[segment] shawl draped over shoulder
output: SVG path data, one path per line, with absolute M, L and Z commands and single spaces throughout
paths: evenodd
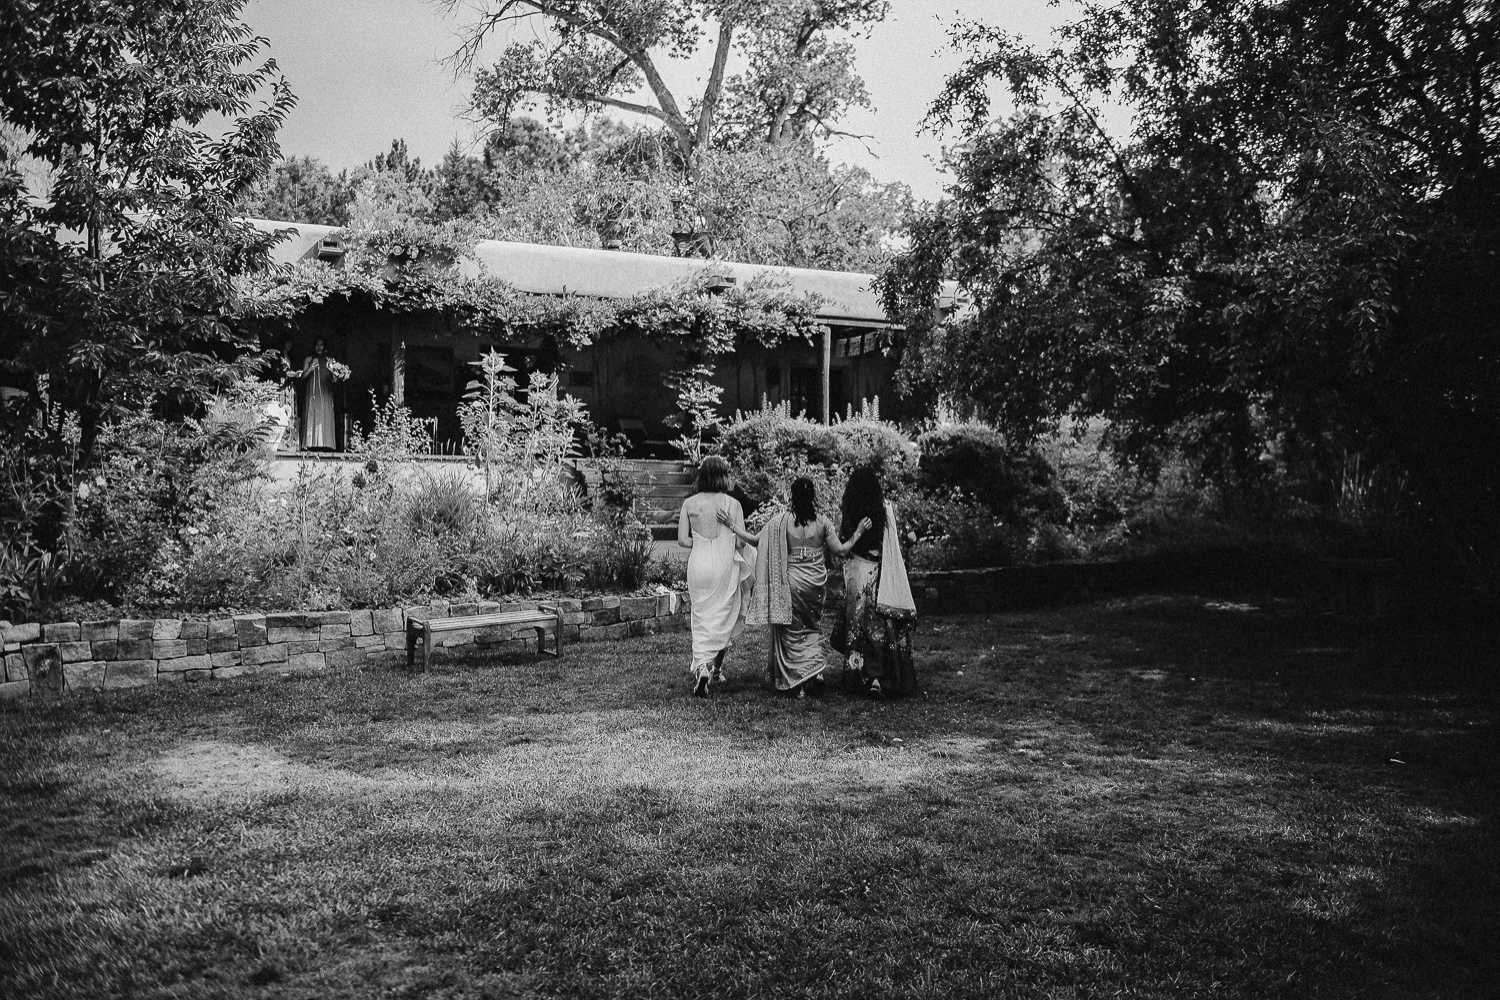
M 894 505 L 885 503 L 886 520 L 882 548 L 876 609 L 879 613 L 895 618 L 914 618 L 916 610 L 900 548 L 899 534 Z
M 792 516 L 790 512 L 779 512 L 770 518 L 761 534 L 755 566 L 755 582 L 746 619 L 748 625 L 786 625 L 792 622 L 792 607 L 790 583 L 788 575 L 788 527 Z

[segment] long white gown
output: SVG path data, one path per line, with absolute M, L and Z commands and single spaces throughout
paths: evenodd
M 737 547 L 736 535 L 726 527 L 713 521 L 719 533 L 711 538 L 695 531 L 687 567 L 687 583 L 689 595 L 692 644 L 692 661 L 690 669 L 695 678 L 713 675 L 715 657 L 733 643 L 743 629 L 745 604 L 753 582 L 754 549 Z M 726 495 L 721 495 L 714 509 L 727 509 L 742 524 L 737 503 Z
M 325 359 L 310 355 L 304 362 L 305 379 L 305 397 L 301 446 L 305 449 L 318 449 L 331 450 L 336 447 L 335 426 L 334 379 Z

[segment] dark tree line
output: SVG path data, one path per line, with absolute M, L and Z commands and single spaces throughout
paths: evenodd
M 906 365 L 915 385 L 937 386 L 992 413 L 1012 434 L 1027 436 L 1068 416 L 1106 416 L 1121 450 L 1145 459 L 1163 443 L 1186 448 L 1220 481 L 1251 484 L 1272 458 L 1325 464 L 1350 451 L 1398 468 L 1476 580 L 1500 594 L 1500 161 L 1500 52 L 1495 3 L 1461 0 L 1126 0 L 1113 5 L 1088 4 L 1050 50 L 1037 50 L 993 27 L 965 24 L 954 36 L 970 57 L 933 106 L 932 121 L 963 130 L 949 196 L 914 224 L 912 245 L 886 278 L 887 300 L 913 324 Z M 936 323 L 928 302 L 944 276 L 959 279 L 974 306 Z M 1106 128 L 1111 102 L 1131 113 L 1123 135 Z M 996 82 L 1015 105 L 997 118 L 988 97 Z

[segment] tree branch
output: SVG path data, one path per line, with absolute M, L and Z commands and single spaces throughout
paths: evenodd
M 700 111 L 696 141 L 698 148 L 705 149 L 710 145 L 713 120 L 722 95 L 724 74 L 731 46 L 734 24 L 726 17 L 721 23 L 712 67 Z

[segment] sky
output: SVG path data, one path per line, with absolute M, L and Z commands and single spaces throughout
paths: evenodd
M 300 101 L 279 135 L 284 155 L 315 156 L 335 170 L 364 163 L 400 137 L 425 164 L 438 162 L 456 138 L 467 152 L 477 150 L 475 126 L 461 116 L 471 84 L 446 61 L 457 48 L 462 21 L 448 18 L 429 0 L 250 0 L 241 17 L 270 42 L 269 51 Z M 866 167 L 878 180 L 906 182 L 920 199 L 939 196 L 942 180 L 936 164 L 945 138 L 919 131 L 921 121 L 947 75 L 958 68 L 964 56 L 947 45 L 946 26 L 961 18 L 985 21 L 1042 44 L 1067 11 L 1044 0 L 893 0 L 891 15 L 858 43 L 858 67 L 875 106 L 871 113 L 858 108 L 841 123 L 847 130 L 870 136 L 866 140 L 834 139 L 827 150 L 833 159 Z M 706 73 L 707 57 L 663 70 L 675 93 L 702 92 L 691 85 Z M 492 44 L 491 57 L 504 45 Z

